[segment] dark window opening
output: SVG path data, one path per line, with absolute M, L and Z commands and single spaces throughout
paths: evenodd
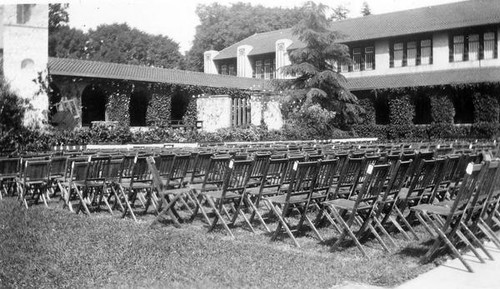
M 189 103 L 189 99 L 187 95 L 180 92 L 176 92 L 176 93 L 172 95 L 171 104 L 171 121 L 173 122 L 177 122 L 181 123 L 186 112 Z

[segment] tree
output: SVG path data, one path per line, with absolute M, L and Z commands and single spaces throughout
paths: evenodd
M 336 71 L 336 63 L 350 63 L 350 58 L 347 46 L 335 42 L 339 35 L 330 29 L 330 23 L 325 14 L 328 6 L 311 2 L 307 2 L 302 9 L 303 13 L 302 18 L 293 29 L 293 33 L 307 46 L 295 50 L 290 53 L 291 65 L 284 67 L 283 72 L 287 75 L 300 75 L 294 79 L 285 81 L 278 85 L 289 89 L 289 96 L 285 102 L 285 107 L 290 112 L 294 119 L 303 119 L 302 123 L 310 123 L 309 129 L 316 129 L 320 123 L 310 122 L 311 117 L 322 116 L 323 121 L 327 121 L 327 126 L 345 128 L 354 123 L 359 122 L 359 114 L 362 110 L 356 97 L 345 88 L 345 78 Z
M 332 15 L 330 16 L 330 20 L 335 21 L 339 21 L 344 20 L 348 18 L 347 14 L 350 12 L 349 9 L 342 5 L 338 5 L 337 7 L 332 10 Z
M 275 8 L 267 8 L 260 5 L 256 6 L 252 6 L 248 3 L 238 3 L 226 6 L 215 3 L 208 5 L 197 5 L 196 13 L 200 20 L 200 24 L 196 28 L 196 32 L 192 47 L 187 54 L 187 69 L 198 71 L 203 71 L 203 53 L 208 50 L 221 50 L 256 33 L 271 31 L 291 27 L 300 20 L 300 12 L 298 8 L 291 9 Z
M 49 4 L 49 32 L 52 32 L 65 25 L 69 22 L 69 15 L 67 11 L 66 10 L 69 6 L 69 4 L 64 4 L 59 3 L 55 4 Z
M 365 0 L 362 5 L 362 8 L 361 13 L 363 16 L 367 16 L 372 14 L 371 11 L 371 10 L 367 2 Z
M 81 30 L 73 28 L 66 26 L 62 26 L 55 30 L 56 31 L 49 32 L 49 56 L 53 57 L 66 58 L 86 59 L 85 46 L 88 40 L 88 36 Z

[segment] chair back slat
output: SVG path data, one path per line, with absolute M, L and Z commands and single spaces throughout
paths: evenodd
M 56 157 L 52 157 L 50 161 L 50 174 L 52 177 L 57 176 L 64 176 L 66 171 L 66 165 L 68 157 L 64 156 L 58 156 Z
M 108 169 L 109 163 L 111 159 L 109 156 L 91 156 L 89 165 L 89 169 L 87 177 L 87 180 L 99 180 L 103 179 L 106 174 L 106 169 Z
M 222 186 L 224 179 L 225 173 L 228 166 L 230 159 L 228 155 L 223 157 L 211 157 L 208 168 L 205 175 L 203 185 L 202 187 L 205 188 L 209 185 Z
M 373 207 L 379 198 L 386 182 L 387 176 L 390 168 L 390 164 L 384 164 L 380 165 L 370 165 L 367 169 L 366 176 L 359 193 L 356 199 L 356 207 L 369 205 Z
M 176 155 L 173 162 L 170 173 L 168 174 L 168 178 L 169 182 L 173 180 L 181 180 L 185 178 L 188 168 L 190 162 L 191 156 L 190 154 L 185 154 L 181 155 Z
M 225 182 L 223 186 L 223 198 L 226 191 L 236 191 L 242 193 L 246 186 L 251 175 L 252 169 L 254 162 L 253 160 L 231 160 L 226 170 Z

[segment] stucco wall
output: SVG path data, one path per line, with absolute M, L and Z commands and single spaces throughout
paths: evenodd
M 280 103 L 279 98 L 272 96 L 253 96 L 250 101 L 251 109 L 251 121 L 252 125 L 261 125 L 262 120 L 266 124 L 269 130 L 278 130 L 282 128 L 283 124 L 283 120 L 281 112 Z
M 45 93 L 36 94 L 41 87 L 32 81 L 37 78 L 39 72 L 46 74 L 46 70 L 48 61 L 48 5 L 37 4 L 32 6 L 30 20 L 23 24 L 16 24 L 16 15 L 17 9 L 16 5 L 5 5 L 3 12 L 4 28 L 3 26 L 4 72 L 4 78 L 10 85 L 11 89 L 21 97 L 29 99 L 34 109 L 26 114 L 25 124 L 29 125 L 34 124 L 39 124 L 47 118 L 44 113 L 48 108 L 48 99 Z
M 221 128 L 226 128 L 231 127 L 231 97 L 227 95 L 219 95 L 215 96 L 207 96 L 201 97 L 197 99 L 197 119 L 203 122 L 203 130 L 209 132 L 213 132 Z

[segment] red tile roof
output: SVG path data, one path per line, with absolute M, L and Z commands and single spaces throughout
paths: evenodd
M 452 3 L 383 14 L 350 19 L 342 21 L 332 22 L 332 30 L 339 32 L 345 36 L 339 42 L 346 43 L 364 40 L 371 40 L 390 37 L 445 30 L 500 23 L 500 0 L 473 0 L 464 2 Z M 236 57 L 236 48 L 241 45 L 250 45 L 254 47 L 251 55 L 276 52 L 274 46 L 277 39 L 287 38 L 295 41 L 289 49 L 299 48 L 303 46 L 292 33 L 291 28 L 256 34 L 230 46 L 221 51 L 214 59 L 216 60 Z
M 51 75 L 56 75 L 82 77 L 132 80 L 136 81 L 166 83 L 192 85 L 198 86 L 217 87 L 244 89 L 264 89 L 267 82 L 261 79 L 245 78 L 241 78 L 233 76 L 209 74 L 198 72 L 170 69 L 158 68 L 143 66 L 91 61 L 62 58 L 49 58 L 49 71 Z
M 361 90 L 366 90 L 390 88 L 411 87 L 440 85 L 451 84 L 484 83 L 495 82 L 493 83 L 500 83 L 500 67 L 487 67 L 478 69 L 479 68 L 461 69 L 436 71 L 421 73 L 413 73 L 373 76 L 365 77 L 347 78 L 347 82 L 346 86 L 352 91 Z

